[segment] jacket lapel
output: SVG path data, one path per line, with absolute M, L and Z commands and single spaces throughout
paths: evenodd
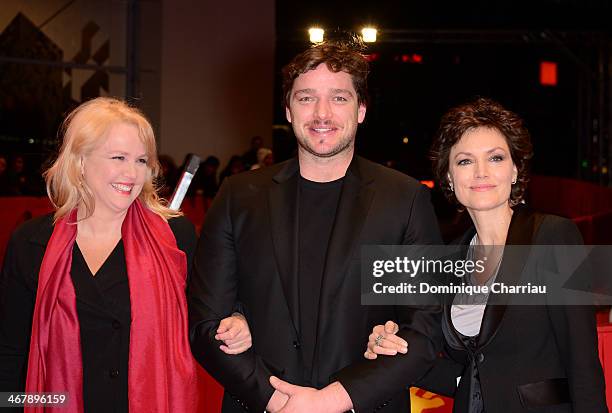
M 537 215 L 532 213 L 523 206 L 519 206 L 515 208 L 509 228 L 506 245 L 517 245 L 528 246 L 532 244 L 539 227 L 541 220 L 537 219 Z M 501 295 L 493 295 L 487 305 L 483 317 L 478 342 L 478 348 L 482 347 L 488 344 L 494 336 L 503 318 L 507 308 L 508 302 L 508 297 Z M 498 275 L 495 282 L 504 283 L 510 285 L 515 285 L 519 281 L 529 255 L 530 248 L 505 249 Z
M 326 257 L 319 303 L 319 312 L 318 333 L 321 334 L 321 315 L 330 313 L 330 308 L 335 303 L 330 301 L 331 293 L 336 290 L 346 277 L 351 258 L 355 255 L 355 250 L 360 244 L 361 232 L 365 223 L 374 195 L 373 183 L 374 179 L 363 175 L 361 158 L 355 156 L 347 171 L 337 209 L 334 223 L 330 238 Z
M 297 193 L 299 173 L 298 161 L 294 158 L 285 165 L 273 178 L 273 183 L 269 192 L 269 209 L 274 253 L 278 268 L 284 293 L 295 330 L 299 333 L 299 295 L 297 274 L 298 270 L 298 243 L 297 239 L 298 223 Z

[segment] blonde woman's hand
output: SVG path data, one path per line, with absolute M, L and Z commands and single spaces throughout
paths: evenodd
M 399 325 L 392 321 L 387 321 L 384 326 L 382 325 L 376 325 L 369 337 L 369 339 L 364 357 L 371 360 L 376 359 L 379 354 L 384 355 L 395 355 L 399 353 L 406 354 L 408 350 L 408 343 L 400 337 L 396 335 L 399 330 Z
M 223 342 L 224 344 L 220 346 L 220 349 L 227 354 L 239 354 L 249 349 L 252 345 L 252 339 L 247 321 L 243 315 L 239 313 L 233 313 L 233 315 L 222 320 L 216 332 L 215 339 Z

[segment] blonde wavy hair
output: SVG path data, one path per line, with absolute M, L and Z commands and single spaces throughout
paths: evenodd
M 179 216 L 183 213 L 169 209 L 163 199 L 158 196 L 155 180 L 160 171 L 154 134 L 151 124 L 139 110 L 116 98 L 98 97 L 80 105 L 67 116 L 60 129 L 63 139 L 58 157 L 49 169 L 44 172 L 48 196 L 55 207 L 54 222 L 63 217 L 82 203 L 86 212 L 84 219 L 89 217 L 94 213 L 95 205 L 93 193 L 82 178 L 81 159 L 103 143 L 110 128 L 116 124 L 123 123 L 135 126 L 146 151 L 148 173 L 139 198 L 146 207 L 166 220 L 171 217 Z

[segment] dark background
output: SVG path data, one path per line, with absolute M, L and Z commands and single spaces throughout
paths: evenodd
M 449 108 L 478 96 L 491 97 L 522 116 L 531 132 L 535 150 L 533 173 L 575 178 L 609 186 L 612 152 L 609 138 L 612 122 L 610 70 L 612 44 L 610 36 L 611 0 L 427 1 L 297 1 L 277 0 L 276 7 L 275 86 L 273 135 L 276 161 L 292 156 L 296 143 L 281 106 L 280 70 L 291 58 L 309 46 L 307 28 L 316 25 L 325 29 L 327 37 L 358 33 L 365 24 L 379 28 L 378 41 L 369 45 L 367 52 L 372 58 L 369 82 L 370 102 L 365 122 L 358 130 L 358 152 L 366 157 L 399 169 L 420 179 L 432 178 L 427 153 L 440 118 Z M 39 176 L 50 153 L 58 148 L 57 129 L 62 118 L 74 106 L 108 88 L 109 77 L 113 72 L 108 67 L 108 44 L 96 51 L 85 48 L 75 56 L 67 56 L 24 15 L 18 15 L 0 38 L 0 153 L 22 152 L 29 165 L 38 165 L 34 175 Z M 112 3 L 112 14 L 134 16 L 127 25 L 125 42 L 134 52 L 128 56 L 121 73 L 127 79 L 126 98 L 138 97 L 138 82 L 129 82 L 131 74 L 137 76 L 139 51 L 158 46 L 149 35 L 159 28 L 148 21 L 143 11 L 153 6 L 163 21 L 163 2 L 155 0 L 130 0 Z M 91 68 L 91 78 L 83 87 L 77 100 L 69 94 L 70 84 L 62 84 L 62 72 L 69 73 L 76 64 Z M 539 79 L 540 64 L 544 61 L 556 62 L 558 78 L 557 86 L 542 86 Z M 76 40 L 84 44 L 98 29 L 93 22 L 84 27 Z M 56 66 L 13 62 L 12 58 L 54 61 Z M 136 42 L 130 36 L 138 33 L 138 27 L 146 28 Z M 79 2 L 67 1 L 65 6 L 75 8 Z M 245 119 L 249 112 L 239 114 Z
M 418 178 L 431 178 L 427 152 L 441 115 L 449 108 L 478 96 L 493 98 L 523 117 L 532 135 L 536 155 L 533 164 L 534 173 L 578 178 L 608 185 L 610 107 L 609 102 L 610 22 L 612 15 L 609 1 L 485 1 L 459 2 L 444 1 L 422 2 L 390 1 L 382 2 L 295 2 L 277 1 L 276 102 L 281 102 L 280 70 L 294 55 L 308 46 L 307 29 L 315 25 L 324 28 L 328 37 L 343 32 L 357 32 L 367 24 L 378 28 L 378 42 L 370 45 L 367 52 L 377 57 L 372 63 L 369 84 L 371 102 L 365 120 L 358 133 L 358 150 L 369 158 L 392 165 Z M 540 85 L 539 74 L 541 61 L 557 62 L 557 86 Z M 278 104 L 275 113 L 275 123 L 282 124 L 285 120 L 284 109 Z M 420 63 L 411 62 L 414 53 L 421 57 Z

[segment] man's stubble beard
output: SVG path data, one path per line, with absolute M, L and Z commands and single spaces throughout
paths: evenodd
M 323 153 L 319 152 L 312 146 L 310 142 L 307 138 L 301 137 L 294 131 L 296 138 L 299 147 L 311 155 L 318 158 L 331 158 L 335 156 L 353 148 L 356 134 L 356 129 L 353 134 L 342 138 L 335 146 L 328 151 Z

